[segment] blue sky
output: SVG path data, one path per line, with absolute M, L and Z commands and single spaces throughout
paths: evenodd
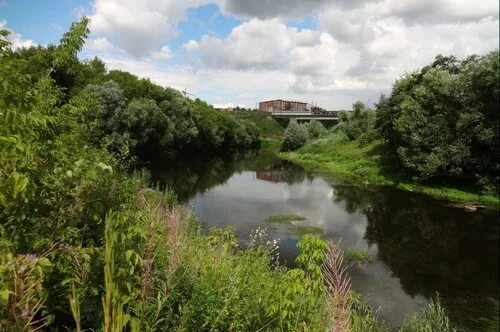
M 368 0 L 364 1 L 328 0 L 305 1 L 301 0 L 84 0 L 0 0 L 0 25 L 12 31 L 13 44 L 18 46 L 57 43 L 60 37 L 80 15 L 91 17 L 91 34 L 80 57 L 100 56 L 110 69 L 124 69 L 142 77 L 148 77 L 160 84 L 188 91 L 214 104 L 252 106 L 261 99 L 286 98 L 313 102 L 330 109 L 348 108 L 355 100 L 374 103 L 380 94 L 388 91 L 396 77 L 427 64 L 438 54 L 452 54 L 461 57 L 474 53 L 484 54 L 498 47 L 498 0 L 485 0 L 478 2 L 467 0 Z
M 8 28 L 20 33 L 26 39 L 30 39 L 40 44 L 57 43 L 63 32 L 67 31 L 73 21 L 83 14 L 87 15 L 92 12 L 92 2 L 83 0 L 56 0 L 52 1 L 42 0 L 4 0 L 0 5 L 0 20 L 7 21 Z M 221 14 L 216 4 L 207 4 L 194 8 L 188 8 L 186 19 L 179 23 L 179 36 L 170 41 L 171 50 L 175 50 L 190 39 L 197 39 L 206 33 L 218 36 L 227 36 L 233 28 L 240 24 L 241 20 Z
M 62 32 L 66 31 L 73 21 L 77 18 L 80 8 L 89 8 L 89 1 L 73 0 L 50 1 L 38 0 L 7 0 L 0 4 L 0 20 L 6 20 L 9 28 L 21 34 L 24 38 L 33 40 L 40 44 L 54 43 L 58 42 Z
M 68 29 L 73 21 L 83 14 L 87 15 L 92 12 L 92 3 L 84 0 L 58 0 L 54 1 L 40 0 L 6 0 L 1 5 L 0 20 L 6 20 L 9 28 L 19 33 L 26 39 L 30 39 L 40 44 L 58 43 L 62 33 Z M 222 14 L 216 4 L 210 3 L 193 8 L 189 8 L 186 13 L 186 19 L 180 22 L 178 26 L 178 36 L 169 41 L 170 50 L 175 51 L 189 40 L 196 40 L 207 34 L 219 37 L 225 37 L 244 20 Z M 312 15 L 299 19 L 287 21 L 287 26 L 303 29 L 314 29 L 317 25 Z

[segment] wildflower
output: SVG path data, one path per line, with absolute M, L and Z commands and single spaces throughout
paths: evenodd
M 38 261 L 38 257 L 35 255 L 31 254 L 27 254 L 24 258 L 25 258 L 25 260 L 29 262 L 36 263 Z

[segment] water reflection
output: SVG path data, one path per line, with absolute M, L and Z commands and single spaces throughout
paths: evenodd
M 380 307 L 380 316 L 394 324 L 400 323 L 405 315 L 418 309 L 425 303 L 425 299 L 439 293 L 453 321 L 470 330 L 486 330 L 498 323 L 498 221 L 496 211 L 484 210 L 471 214 L 421 196 L 389 188 L 372 187 L 364 188 L 325 180 L 289 163 L 280 161 L 269 151 L 251 151 L 243 154 L 214 158 L 201 158 L 166 161 L 152 165 L 151 172 L 158 181 L 173 188 L 182 200 L 189 203 L 207 226 L 216 225 L 220 226 L 235 225 L 243 241 L 254 227 L 268 227 L 271 234 L 281 238 L 281 256 L 285 264 L 292 264 L 297 251 L 295 246 L 299 236 L 290 234 L 294 226 L 265 223 L 265 217 L 276 214 L 298 214 L 308 218 L 301 224 L 323 228 L 327 237 L 341 239 L 344 247 L 366 247 L 376 258 L 373 263 L 351 270 L 353 285 L 373 307 Z

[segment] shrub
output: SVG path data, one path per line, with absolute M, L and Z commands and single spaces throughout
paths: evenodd
M 351 140 L 359 140 L 362 144 L 366 144 L 374 140 L 378 137 L 378 133 L 375 127 L 376 114 L 374 110 L 369 108 L 361 101 L 358 101 L 353 104 L 353 109 L 351 113 L 343 112 L 339 115 L 339 122 L 336 126 L 332 128 L 333 132 L 339 133 L 343 133 Z
M 281 147 L 281 151 L 291 151 L 296 150 L 305 145 L 309 137 L 308 132 L 305 126 L 297 123 L 295 120 L 291 120 L 285 131 Z
M 315 139 L 325 135 L 328 131 L 323 125 L 322 123 L 316 120 L 311 120 L 310 122 L 306 124 L 307 129 L 308 131 L 308 135 L 310 139 Z

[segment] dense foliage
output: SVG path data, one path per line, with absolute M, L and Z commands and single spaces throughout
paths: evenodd
M 290 151 L 295 150 L 305 145 L 309 138 L 309 134 L 306 127 L 304 125 L 300 124 L 295 120 L 291 120 L 284 132 L 283 138 L 281 146 L 281 151 Z
M 306 144 L 309 139 L 315 139 L 323 136 L 328 133 L 325 127 L 318 120 L 313 120 L 307 123 L 300 124 L 295 120 L 291 120 L 288 125 L 284 132 L 282 141 L 281 146 L 281 151 L 291 151 L 296 150 L 300 148 Z
M 327 130 L 320 121 L 314 120 L 312 120 L 306 124 L 307 132 L 308 130 L 308 135 L 309 139 L 315 139 L 325 135 L 327 132 Z
M 362 143 L 367 143 L 372 141 L 377 138 L 378 134 L 375 128 L 376 113 L 374 109 L 368 108 L 362 101 L 358 101 L 353 104 L 352 112 L 341 112 L 339 116 L 339 121 L 337 125 L 332 128 L 332 132 L 341 132 L 345 134 L 349 140 L 358 140 Z
M 172 146 L 187 142 L 192 147 L 248 146 L 259 137 L 253 125 L 218 113 L 201 101 L 192 102 L 168 90 L 157 88 L 155 99 L 147 92 L 135 95 L 136 82 L 152 88 L 156 86 L 128 75 L 110 73 L 130 78 L 134 84 L 120 86 L 120 81 L 108 80 L 106 72 L 92 78 L 94 82 L 81 88 L 59 85 L 58 76 L 73 76 L 81 65 L 76 56 L 87 33 L 88 20 L 84 19 L 72 26 L 59 45 L 46 49 L 12 51 L 5 39 L 1 39 L 0 145 L 0 330 L 12 331 L 40 329 L 86 329 L 116 331 L 126 328 L 133 331 L 176 330 L 238 330 L 319 328 L 324 322 L 321 274 L 316 273 L 322 261 L 324 242 L 316 238 L 303 239 L 303 252 L 297 269 L 286 271 L 275 264 L 267 233 L 259 231 L 253 234 L 250 250 L 239 250 L 234 231 L 215 229 L 208 236 L 202 235 L 191 213 L 177 205 L 173 193 L 148 189 L 148 177 L 142 173 L 127 175 L 119 159 L 135 149 L 139 151 L 148 144 Z M 38 52 L 43 56 L 53 51 L 44 67 L 36 61 Z M 64 82 L 83 82 L 81 76 Z M 168 127 L 181 131 L 168 134 Z
M 238 119 L 243 119 L 248 120 L 257 125 L 263 138 L 281 139 L 284 129 L 279 123 L 271 118 L 267 112 L 256 110 L 246 110 L 237 108 L 233 109 L 232 114 Z
M 377 105 L 377 126 L 393 153 L 397 155 L 404 166 L 420 179 L 427 179 L 446 176 L 474 179 L 490 191 L 494 191 L 498 185 L 500 166 L 499 131 L 499 108 L 500 78 L 499 55 L 498 50 L 484 56 L 471 56 L 461 61 L 452 56 L 438 56 L 433 63 L 396 81 L 389 96 L 382 96 Z
M 203 235 L 192 214 L 177 204 L 174 193 L 148 188 L 148 176 L 143 173 L 128 174 L 122 161 L 134 154 L 149 154 L 159 149 L 172 153 L 195 149 L 213 149 L 249 146 L 258 142 L 258 133 L 254 125 L 217 112 L 204 102 L 187 100 L 175 90 L 163 88 L 124 72 L 107 71 L 98 59 L 81 63 L 75 54 L 81 49 L 88 31 L 88 19 L 74 23 L 57 46 L 12 50 L 6 38 L 8 32 L 0 31 L 0 330 L 5 331 L 57 330 L 150 331 L 266 330 L 277 331 L 322 331 L 338 322 L 339 312 L 343 313 L 342 322 L 354 331 L 378 330 L 372 312 L 346 291 L 339 302 L 335 287 L 325 287 L 325 271 L 335 272 L 334 268 L 322 270 L 331 258 L 328 253 L 340 251 L 318 237 L 306 236 L 300 241 L 297 268 L 288 270 L 277 265 L 275 258 L 276 242 L 260 229 L 250 235 L 248 251 L 240 249 L 233 230 L 216 228 Z

